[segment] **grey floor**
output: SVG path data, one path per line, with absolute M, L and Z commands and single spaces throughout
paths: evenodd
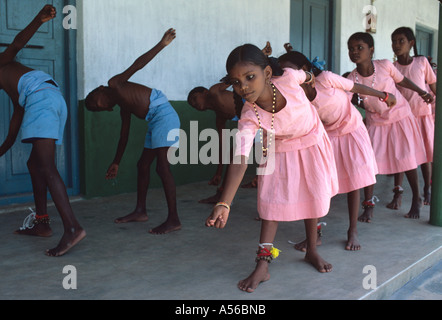
M 340 195 L 332 199 L 330 213 L 322 220 L 328 224 L 324 229 L 323 245 L 319 247 L 320 254 L 333 265 L 333 272 L 322 275 L 303 260 L 304 254 L 294 250 L 288 241 L 302 241 L 305 235 L 303 222 L 281 223 L 275 241 L 275 246 L 282 250 L 280 257 L 270 265 L 271 279 L 251 294 L 238 290 L 236 284 L 253 270 L 261 222 L 256 221 L 256 189 L 240 189 L 235 200 L 228 226 L 223 230 L 206 229 L 204 222 L 212 207 L 196 201 L 213 194 L 216 189 L 203 182 L 178 187 L 177 192 L 179 211 L 183 226 L 181 231 L 161 236 L 150 235 L 147 231 L 163 222 L 167 213 L 163 190 L 151 189 L 147 198 L 150 218 L 149 222 L 117 225 L 112 222 L 115 218 L 130 212 L 134 208 L 135 194 L 127 194 L 104 198 L 72 201 L 72 206 L 78 218 L 89 235 L 65 256 L 57 258 L 45 257 L 44 250 L 56 246 L 61 235 L 62 226 L 55 208 L 50 208 L 54 235 L 50 238 L 38 238 L 18 236 L 13 234 L 28 214 L 26 206 L 1 208 L 0 241 L 0 300 L 36 299 L 41 300 L 65 299 L 71 300 L 312 300 L 405 299 L 441 299 L 441 277 L 431 276 L 421 292 L 406 293 L 399 290 L 430 268 L 439 265 L 442 258 L 442 228 L 429 225 L 429 207 L 423 207 L 420 220 L 411 220 L 403 218 L 410 205 L 411 194 L 406 184 L 402 210 L 392 211 L 384 207 L 392 198 L 392 177 L 378 176 L 375 194 L 381 199 L 377 205 L 373 223 L 359 223 L 359 238 L 362 245 L 362 251 L 350 252 L 344 250 L 348 220 L 346 196 Z M 67 265 L 75 267 L 77 288 L 71 291 L 64 288 L 63 281 L 75 274 L 62 272 Z M 371 276 L 372 288 L 367 287 L 367 276 Z M 364 273 L 365 266 L 372 266 L 371 273 Z

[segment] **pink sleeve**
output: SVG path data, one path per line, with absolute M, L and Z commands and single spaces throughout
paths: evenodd
M 292 81 L 299 85 L 304 83 L 306 81 L 307 77 L 305 71 L 301 70 L 295 70 L 291 68 L 285 68 L 284 71 L 285 72 L 289 74 Z
M 345 78 L 331 72 L 326 72 L 328 80 L 332 86 L 332 87 L 336 88 L 341 89 L 348 92 L 352 90 L 354 86 L 354 82 L 351 80 L 347 78 Z
M 428 84 L 433 84 L 437 82 L 437 78 L 427 58 L 424 59 L 425 80 L 427 83 Z
M 386 66 L 391 76 L 395 82 L 395 83 L 399 83 L 403 81 L 404 77 L 404 76 L 393 64 L 393 63 L 388 60 L 383 60 L 383 62 Z

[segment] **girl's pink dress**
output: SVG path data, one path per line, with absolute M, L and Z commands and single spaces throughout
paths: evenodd
M 285 107 L 275 115 L 274 125 L 273 144 L 274 151 L 269 153 L 268 159 L 265 165 L 266 173 L 258 176 L 258 211 L 262 219 L 273 221 L 292 221 L 324 217 L 329 212 L 330 200 L 338 191 L 338 184 L 336 168 L 331 144 L 315 109 L 305 95 L 304 91 L 299 85 L 306 80 L 305 72 L 286 68 L 284 74 L 280 77 L 273 78 L 272 82 L 285 98 L 287 102 Z M 236 148 L 235 155 L 249 156 L 254 140 L 259 128 L 258 120 L 253 105 L 246 101 L 238 125 L 239 132 L 236 137 Z M 256 106 L 264 129 L 268 133 L 271 129 L 272 114 Z
M 434 144 L 434 119 L 432 113 L 432 105 L 427 103 L 414 91 L 398 86 L 398 89 L 409 103 L 413 113 L 417 119 L 422 135 L 427 156 L 427 162 L 433 162 Z M 414 57 L 412 63 L 408 65 L 401 65 L 396 61 L 394 64 L 397 69 L 406 77 L 415 83 L 419 88 L 427 88 L 428 85 L 436 83 L 436 76 L 427 58 L 423 56 L 417 56 L 419 57 Z
M 350 99 L 346 91 L 352 90 L 354 86 L 354 82 L 328 71 L 324 71 L 316 77 L 316 87 L 317 95 L 311 103 L 316 107 L 320 117 L 328 134 L 333 147 L 337 170 L 339 183 L 339 193 L 347 193 L 376 183 L 376 175 L 378 171 L 376 160 L 369 135 L 360 113 L 352 104 Z
M 348 78 L 357 83 L 363 84 L 374 89 L 391 93 L 397 98 L 397 104 L 390 108 L 376 97 L 360 95 L 364 100 L 364 104 L 366 112 L 366 119 L 368 132 L 371 139 L 380 175 L 381 174 L 392 174 L 404 172 L 414 169 L 421 164 L 426 163 L 427 158 L 423 144 L 422 136 L 416 119 L 412 113 L 409 104 L 396 87 L 396 84 L 402 81 L 404 77 L 390 61 L 386 60 L 372 60 L 375 67 L 375 73 L 368 77 L 363 77 L 357 73 L 356 69 L 351 72 Z

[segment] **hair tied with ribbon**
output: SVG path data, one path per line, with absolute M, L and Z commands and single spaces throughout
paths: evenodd
M 326 70 L 325 69 L 326 61 L 319 61 L 319 57 L 315 57 L 311 63 L 314 67 L 322 71 Z

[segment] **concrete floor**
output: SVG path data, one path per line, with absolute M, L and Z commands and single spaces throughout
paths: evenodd
M 25 206 L 1 208 L 0 241 L 0 300 L 30 299 L 107 300 L 121 299 L 126 300 L 328 300 L 387 299 L 400 288 L 442 259 L 442 228 L 429 225 L 429 206 L 423 207 L 420 221 L 402 218 L 409 208 L 411 195 L 407 184 L 401 211 L 393 211 L 384 207 L 392 198 L 393 181 L 391 177 L 379 176 L 374 193 L 380 198 L 372 224 L 360 223 L 358 227 L 362 251 L 350 252 L 344 250 L 348 220 L 346 196 L 340 195 L 333 199 L 330 212 L 323 220 L 328 225 L 324 228 L 323 245 L 319 247 L 320 254 L 333 265 L 333 272 L 322 275 L 303 260 L 304 254 L 294 250 L 287 240 L 302 241 L 305 235 L 303 222 L 281 223 L 274 243 L 282 252 L 279 258 L 270 264 L 271 280 L 260 285 L 253 294 L 244 293 L 236 288 L 238 280 L 246 278 L 253 269 L 261 223 L 256 220 L 256 189 L 240 189 L 235 199 L 227 229 L 219 230 L 205 228 L 204 223 L 212 208 L 196 201 L 213 194 L 216 189 L 203 182 L 177 187 L 179 212 L 183 226 L 181 231 L 161 236 L 150 235 L 147 231 L 163 222 L 167 213 L 163 191 L 159 189 L 149 190 L 148 203 L 150 218 L 149 222 L 117 225 L 112 222 L 115 218 L 130 212 L 134 207 L 136 195 L 132 194 L 72 202 L 73 209 L 88 234 L 86 238 L 65 256 L 57 258 L 45 257 L 44 250 L 55 246 L 61 236 L 62 224 L 54 207 L 49 208 L 54 234 L 51 238 L 37 238 L 13 235 L 13 231 L 18 228 L 29 213 Z M 69 272 L 63 273 L 63 268 L 69 265 L 76 267 L 77 290 L 65 290 L 62 282 L 75 274 Z M 363 283 L 367 276 L 377 276 L 370 283 L 377 287 L 365 289 Z M 363 272 L 365 266 L 374 266 L 368 274 Z

